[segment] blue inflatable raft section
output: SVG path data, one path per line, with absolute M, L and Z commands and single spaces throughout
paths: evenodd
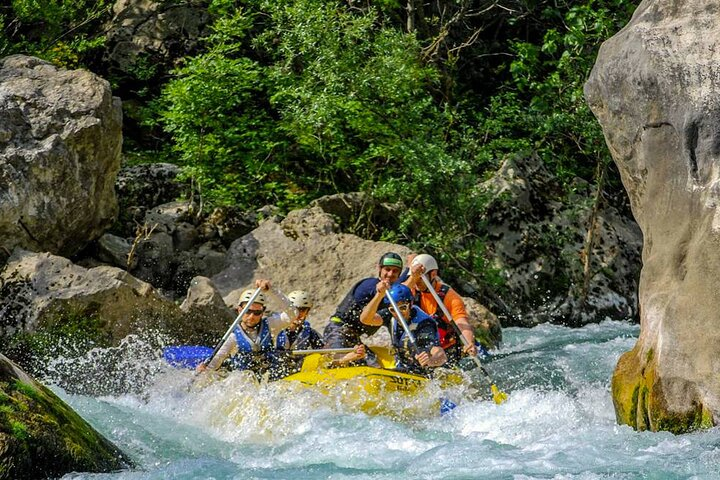
M 186 368 L 193 369 L 212 355 L 214 349 L 206 346 L 171 346 L 163 348 L 163 358 L 171 365 L 178 368 Z

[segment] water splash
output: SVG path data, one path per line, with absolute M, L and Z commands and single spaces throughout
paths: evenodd
M 504 330 L 505 346 L 487 367 L 497 384 L 510 394 L 506 403 L 497 406 L 489 398 L 459 389 L 457 406 L 450 415 L 372 416 L 353 409 L 342 401 L 342 395 L 327 395 L 292 384 L 256 382 L 239 373 L 202 388 L 193 387 L 193 372 L 159 368 L 142 392 L 96 397 L 61 393 L 73 407 L 142 465 L 139 470 L 102 475 L 75 474 L 65 477 L 76 479 L 172 479 L 321 478 L 344 479 L 499 479 L 715 478 L 720 465 L 720 432 L 718 428 L 679 437 L 668 433 L 637 432 L 616 424 L 609 389 L 610 376 L 620 354 L 633 346 L 639 328 L 622 322 L 605 322 L 577 330 L 553 326 Z M 418 399 L 421 409 L 435 401 L 438 392 L 447 393 L 434 385 L 428 388 L 427 399 Z

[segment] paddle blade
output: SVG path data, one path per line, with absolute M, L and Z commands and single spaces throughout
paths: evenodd
M 493 384 L 492 386 L 491 384 L 491 390 L 493 397 L 493 399 L 496 404 L 500 404 L 506 401 L 508 397 L 509 396 L 505 393 L 499 390 L 497 386 Z
M 448 414 L 454 410 L 457 406 L 457 404 L 446 398 L 441 398 L 440 401 L 440 412 L 441 416 Z

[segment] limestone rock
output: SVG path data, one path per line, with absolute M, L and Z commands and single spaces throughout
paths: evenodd
M 109 64 L 112 72 L 129 74 L 134 70 L 155 68 L 159 65 L 170 66 L 172 60 L 184 56 L 193 51 L 210 19 L 206 1 L 170 2 L 151 0 L 118 0 L 113 7 L 114 16 L 108 27 L 106 60 Z
M 468 314 L 468 321 L 475 331 L 477 340 L 486 348 L 490 349 L 498 346 L 502 341 L 502 331 L 500 323 L 497 316 L 476 300 L 468 297 L 462 297 Z
M 52 392 L 29 376 L 5 356 L 0 353 L 0 390 L 1 394 L 0 435 L 0 479 L 31 479 L 58 478 L 70 472 L 109 472 L 132 467 L 133 463 L 124 453 L 97 431 Z
M 621 357 L 613 377 L 613 395 L 618 421 L 640 429 L 683 431 L 720 421 L 720 378 L 717 374 L 720 355 L 720 330 L 716 327 L 720 301 L 714 280 L 720 275 L 720 214 L 720 168 L 720 20 L 720 3 L 713 0 L 692 0 L 681 2 L 666 0 L 645 0 L 640 4 L 628 25 L 603 44 L 585 90 L 586 99 L 602 126 L 608 144 L 630 198 L 632 211 L 644 234 L 643 264 L 639 287 L 641 332 L 635 348 Z
M 360 279 L 377 274 L 377 262 L 381 255 L 388 251 L 395 251 L 404 257 L 410 252 L 408 248 L 385 242 L 368 241 L 351 234 L 335 233 L 337 226 L 333 218 L 316 207 L 288 216 L 287 220 L 268 219 L 250 233 L 235 241 L 228 251 L 227 268 L 211 278 L 228 303 L 237 301 L 227 295 L 233 292 L 237 295 L 245 288 L 253 288 L 254 280 L 260 278 L 270 279 L 282 291 L 286 293 L 298 289 L 306 290 L 314 297 L 315 306 L 310 314 L 311 325 L 321 330 L 349 289 Z M 271 303 L 270 308 L 282 310 L 283 304 Z
M 45 61 L 23 55 L 13 55 L 0 60 L 0 247 L 10 250 L 17 247 L 69 256 L 81 250 L 88 242 L 99 237 L 115 219 L 117 211 L 114 183 L 120 164 L 122 113 L 119 99 L 112 96 L 108 82 L 87 71 L 79 70 L 62 70 Z
M 503 299 L 508 308 L 498 308 L 498 312 L 505 314 L 504 325 L 530 326 L 549 321 L 574 326 L 609 319 L 622 320 L 637 317 L 636 295 L 642 234 L 636 224 L 606 203 L 598 210 L 593 226 L 594 238 L 593 247 L 590 251 L 588 274 L 583 271 L 583 262 L 587 257 L 585 242 L 590 228 L 593 206 L 590 201 L 596 193 L 592 187 L 579 179 L 575 179 L 576 201 L 561 202 L 562 188 L 536 155 L 507 157 L 494 176 L 480 185 L 481 191 L 490 199 L 483 219 L 487 225 L 489 254 L 495 267 L 503 273 L 505 289 L 509 292 Z
M 182 336 L 189 344 L 210 345 L 214 346 L 225 333 L 235 318 L 234 312 L 225 302 L 219 292 L 207 277 L 198 276 L 192 279 L 185 299 L 179 308 L 185 313 L 184 332 Z
M 332 216 L 338 223 L 339 228 L 346 233 L 352 233 L 370 239 L 379 238 L 384 230 L 388 228 L 394 229 L 398 226 L 402 210 L 399 206 L 380 202 L 363 192 L 349 192 L 323 196 L 309 203 L 308 208 L 318 207 Z
M 234 242 L 228 251 L 227 268 L 211 278 L 229 307 L 236 305 L 240 294 L 245 288 L 254 288 L 254 280 L 261 278 L 270 279 L 275 287 L 286 294 L 293 290 L 301 289 L 309 292 L 316 302 L 308 317 L 313 327 L 322 332 L 330 317 L 351 287 L 360 279 L 377 275 L 377 262 L 384 253 L 392 250 L 405 258 L 410 252 L 409 248 L 395 244 L 365 240 L 351 234 L 341 233 L 334 217 L 317 207 L 292 212 L 284 220 L 268 219 L 250 233 Z M 488 328 L 488 338 L 497 341 L 501 340 L 500 325 L 497 317 L 469 298 L 465 300 L 470 306 L 471 319 L 479 329 Z M 286 307 L 272 295 L 268 295 L 270 310 L 281 310 Z
M 173 164 L 163 163 L 153 163 L 124 167 L 120 169 L 115 183 L 120 211 L 119 224 L 115 226 L 116 233 L 124 237 L 134 236 L 138 225 L 143 225 L 147 211 L 156 206 L 176 201 L 190 187 L 177 179 L 181 168 Z
M 4 338 L 19 332 L 33 332 L 42 327 L 47 327 L 69 315 L 96 316 L 115 345 L 128 335 L 146 329 L 171 329 L 179 323 L 182 315 L 178 307 L 158 294 L 152 286 L 115 267 L 102 266 L 88 269 L 73 264 L 70 260 L 46 253 L 35 253 L 16 249 L 0 273 L 0 309 L 3 319 L 1 333 Z

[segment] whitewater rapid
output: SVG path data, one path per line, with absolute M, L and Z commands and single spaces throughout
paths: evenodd
M 192 372 L 157 367 L 140 391 L 130 394 L 93 396 L 67 393 L 57 386 L 53 389 L 86 419 L 136 461 L 139 468 L 108 474 L 69 474 L 66 479 L 433 479 L 549 479 L 720 478 L 720 432 L 716 429 L 678 436 L 667 433 L 638 432 L 616 424 L 610 393 L 610 377 L 619 356 L 633 346 L 639 330 L 636 324 L 608 321 L 577 329 L 546 325 L 530 329 L 506 328 L 502 350 L 486 366 L 496 384 L 510 396 L 506 402 L 497 406 L 486 393 L 487 385 L 477 380 L 479 395 L 463 388 L 445 393 L 458 405 L 449 415 L 441 416 L 435 411 L 437 390 L 432 390 L 417 400 L 422 414 L 407 417 L 371 416 L 350 410 L 335 397 L 280 382 L 259 385 L 239 373 L 201 388 L 194 386 Z

